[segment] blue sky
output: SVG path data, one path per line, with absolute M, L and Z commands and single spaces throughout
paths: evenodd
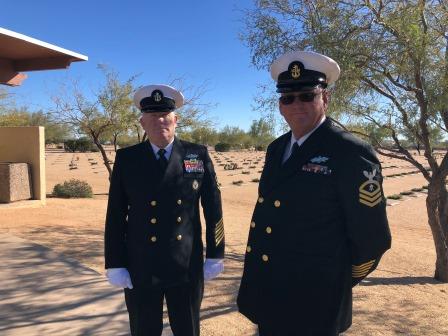
M 129 1 L 80 0 L 71 2 L 50 0 L 36 1 L 2 0 L 0 16 L 1 27 L 89 56 L 89 62 L 72 63 L 69 70 L 57 70 L 28 73 L 28 78 L 21 87 L 10 89 L 19 105 L 27 105 L 31 110 L 46 109 L 52 106 L 51 97 L 66 78 L 78 78 L 86 87 L 94 89 L 100 85 L 103 77 L 96 64 L 103 63 L 118 71 L 121 79 L 126 79 L 135 74 L 140 74 L 135 84 L 167 83 L 170 79 L 181 76 L 185 78 L 187 84 L 198 85 L 207 80 L 208 92 L 202 101 L 217 104 L 208 115 L 216 120 L 218 128 L 227 125 L 238 126 L 247 130 L 253 120 L 260 117 L 259 111 L 252 111 L 253 97 L 258 94 L 257 84 L 270 83 L 271 79 L 268 70 L 257 71 L 250 63 L 250 50 L 239 40 L 238 35 L 244 28 L 242 21 L 242 10 L 252 6 L 252 0 L 154 1 L 133 0 Z

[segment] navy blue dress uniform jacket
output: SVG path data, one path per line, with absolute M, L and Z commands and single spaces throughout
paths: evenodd
M 222 215 L 221 196 L 212 162 L 205 146 L 189 143 L 175 138 L 171 154 L 166 171 L 162 172 L 149 142 L 145 142 L 117 151 L 110 187 L 105 230 L 105 268 L 128 268 L 134 286 L 145 286 L 166 287 L 180 284 L 202 277 L 203 271 L 203 248 L 199 208 L 200 199 L 206 223 L 206 258 L 224 258 L 224 231 Z
M 272 142 L 267 150 L 265 166 L 259 183 L 259 195 L 251 221 L 243 275 L 237 302 L 239 311 L 256 324 L 271 326 L 279 335 L 322 336 L 336 335 L 351 326 L 352 304 L 352 288 L 376 267 L 381 256 L 391 245 L 391 237 L 385 210 L 386 202 L 383 192 L 380 163 L 369 145 L 333 124 L 328 117 L 299 148 L 299 154 L 282 164 L 285 148 L 290 145 L 291 131 Z

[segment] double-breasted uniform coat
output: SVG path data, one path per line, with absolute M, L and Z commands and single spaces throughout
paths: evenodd
M 203 248 L 199 208 L 199 200 L 203 206 L 206 228 L 206 258 L 224 258 L 224 232 L 220 191 L 212 163 L 205 146 L 190 143 L 175 138 L 170 158 L 165 172 L 161 171 L 155 155 L 148 141 L 117 151 L 110 187 L 105 233 L 105 268 L 128 268 L 134 287 L 168 287 L 203 278 Z
M 298 154 L 288 160 L 282 166 L 282 158 L 291 138 L 291 131 L 275 140 L 267 149 L 266 159 L 259 186 L 259 194 L 250 225 L 243 275 L 237 301 L 239 311 L 255 323 L 276 331 L 276 335 L 324 336 L 336 335 L 351 326 L 352 302 L 352 288 L 376 267 L 383 253 L 390 248 L 391 238 L 385 209 L 386 203 L 382 188 L 382 180 L 380 163 L 371 147 L 349 133 L 336 126 L 327 118 L 299 148 Z

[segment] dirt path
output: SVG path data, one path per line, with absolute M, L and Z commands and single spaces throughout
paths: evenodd
M 367 336 L 407 335 L 448 335 L 448 284 L 440 284 L 432 279 L 434 268 L 435 256 L 432 238 L 428 227 L 425 206 L 425 196 L 409 199 L 387 209 L 393 236 L 393 247 L 384 257 L 377 271 L 366 281 L 354 291 L 354 319 L 352 328 L 345 335 Z M 29 208 L 0 208 L 0 233 L 6 232 L 42 244 L 76 259 L 85 265 L 103 273 L 103 235 L 107 196 L 96 196 L 91 200 L 74 199 L 68 200 L 49 198 L 45 207 Z M 255 327 L 236 311 L 235 299 L 242 271 L 243 259 L 250 219 L 257 194 L 258 183 L 250 182 L 261 168 L 261 161 L 248 177 L 244 174 L 245 184 L 241 186 L 234 186 L 231 181 L 244 175 L 238 172 L 223 171 L 222 167 L 217 167 L 219 179 L 223 185 L 222 189 L 227 248 L 224 274 L 214 281 L 206 284 L 206 289 L 202 312 L 202 334 L 207 336 L 216 335 L 255 335 Z M 78 174 L 91 182 L 97 193 L 108 191 L 104 172 L 97 175 L 86 157 L 80 160 Z M 420 175 L 411 175 L 397 179 L 386 179 L 385 184 L 386 194 L 407 190 L 423 185 Z M 57 182 L 59 176 L 66 176 L 53 166 L 66 163 L 56 163 L 49 168 L 49 184 Z M 66 160 L 62 157 L 46 158 L 50 162 Z

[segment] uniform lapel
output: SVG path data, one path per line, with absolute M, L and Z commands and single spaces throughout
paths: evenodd
M 185 155 L 185 151 L 180 141 L 175 137 L 172 150 L 168 163 L 168 165 L 163 176 L 159 185 L 159 189 L 166 187 L 169 184 L 174 184 L 176 180 L 176 175 L 181 175 L 183 171 L 182 160 Z
M 142 145 L 142 152 L 140 156 L 142 161 L 142 165 L 143 169 L 141 171 L 143 176 L 145 180 L 149 180 L 149 186 L 153 186 L 157 185 L 160 180 L 160 171 L 158 168 L 158 164 L 157 160 L 150 143 L 147 139 Z
M 284 153 L 286 146 L 290 144 L 291 132 L 288 132 L 282 136 L 278 144 L 274 150 L 271 157 L 266 161 L 266 165 L 263 171 L 262 178 L 261 176 L 259 187 L 260 194 L 266 194 L 276 186 L 278 178 L 281 172 L 282 166 L 282 161 Z

